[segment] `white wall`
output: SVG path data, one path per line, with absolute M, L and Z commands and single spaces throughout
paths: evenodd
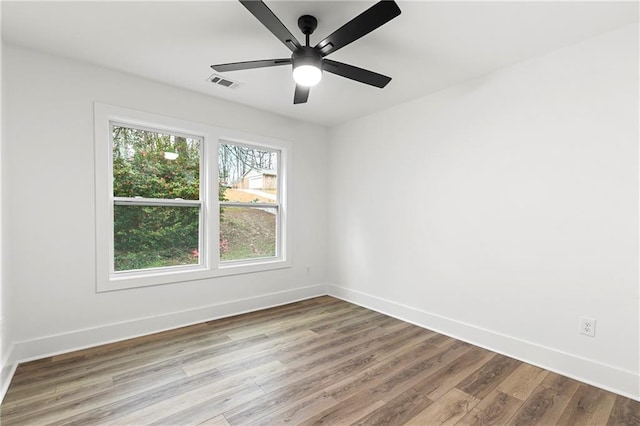
M 443 91 L 343 125 L 331 131 L 329 278 L 334 294 L 599 385 L 639 398 L 638 193 L 638 28 L 636 24 L 527 61 Z M 578 318 L 582 315 L 597 319 L 596 338 L 578 335 Z
M 30 358 L 179 325 L 312 296 L 323 292 L 326 266 L 326 176 L 327 140 L 326 129 L 120 73 L 11 46 L 4 46 L 4 91 L 3 192 L 5 284 L 11 286 L 12 335 L 16 345 L 12 361 Z M 293 237 L 293 268 L 275 271 L 96 294 L 95 243 L 93 101 L 101 102 L 293 142 L 293 185 L 292 191 Z M 306 274 L 306 265 L 311 265 L 311 275 Z

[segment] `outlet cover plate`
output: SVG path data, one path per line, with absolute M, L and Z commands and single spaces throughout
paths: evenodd
M 595 337 L 595 334 L 596 320 L 591 318 L 584 317 L 580 317 L 579 333 L 585 335 L 592 337 Z

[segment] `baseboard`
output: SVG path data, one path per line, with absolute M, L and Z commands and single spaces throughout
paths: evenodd
M 0 343 L 0 403 L 5 395 L 16 368 L 15 365 L 9 362 L 9 357 L 13 349 L 14 345 L 10 345 L 6 351 L 5 349 L 7 342 L 3 341 L 5 337 L 3 320 L 0 317 L 0 332 L 2 340 Z
M 502 334 L 473 325 L 430 313 L 419 309 L 357 291 L 334 285 L 328 283 L 327 290 L 329 295 L 399 319 L 455 338 L 554 372 L 632 399 L 640 401 L 640 375 L 636 373 L 547 347 L 510 336 Z
M 0 361 L 0 403 L 1 403 L 9 387 L 12 378 L 17 368 L 17 364 L 8 362 L 14 347 L 13 343 L 6 352 L 4 357 Z
M 2 378 L 3 390 L 13 375 L 10 366 L 16 366 L 20 363 L 51 356 L 141 336 L 221 318 L 273 307 L 327 294 L 326 286 L 322 284 L 285 291 L 260 295 L 255 297 L 237 300 L 151 317 L 141 318 L 124 322 L 114 323 L 97 327 L 89 328 L 13 343 L 6 365 L 8 371 L 2 370 Z M 3 392 L 0 396 L 5 397 Z

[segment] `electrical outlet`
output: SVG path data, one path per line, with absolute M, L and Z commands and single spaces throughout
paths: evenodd
M 595 337 L 595 332 L 596 320 L 594 319 L 584 317 L 580 317 L 580 322 L 579 333 L 585 335 L 593 337 Z
M 311 273 L 311 268 L 308 264 L 306 267 L 306 274 L 308 277 Z

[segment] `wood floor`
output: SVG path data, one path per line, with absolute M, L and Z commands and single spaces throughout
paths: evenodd
M 323 297 L 39 360 L 19 366 L 0 409 L 2 425 L 187 425 L 366 424 L 389 425 L 640 425 L 640 403 L 521 362 L 330 297 Z

